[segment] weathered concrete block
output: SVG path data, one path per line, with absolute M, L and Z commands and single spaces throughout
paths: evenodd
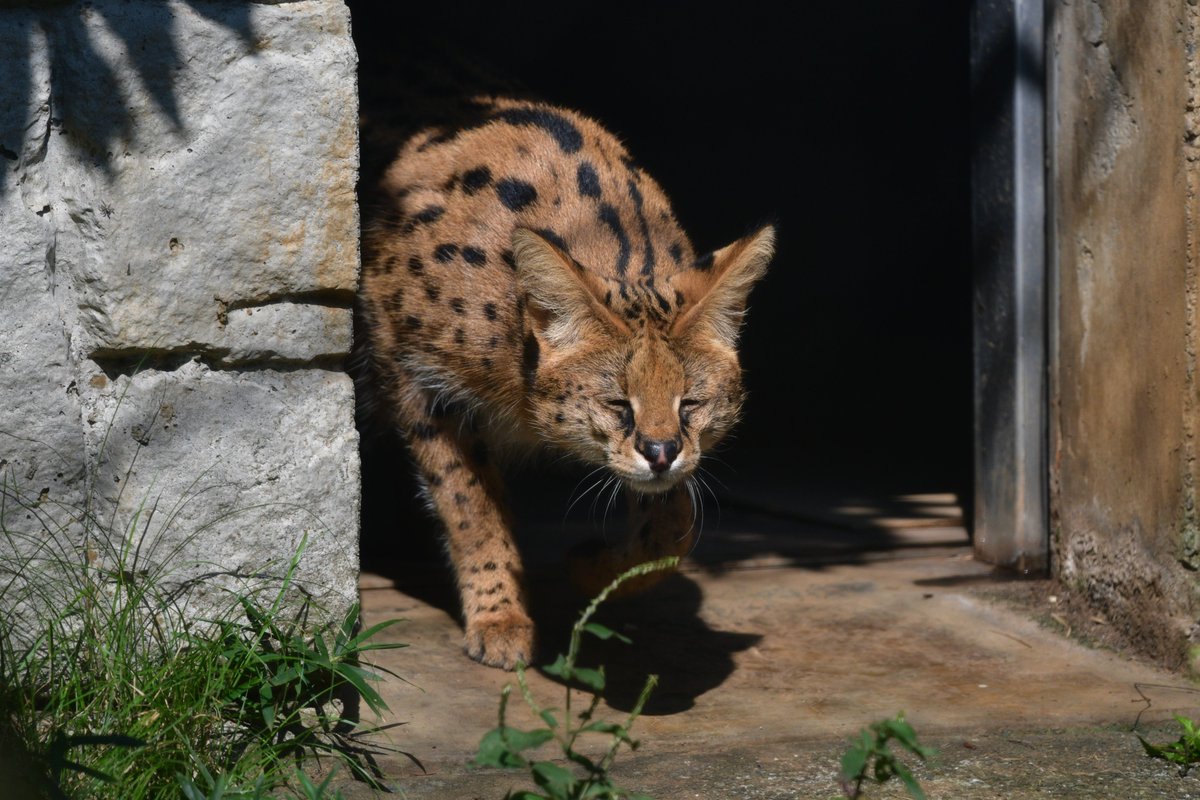
M 143 512 L 135 534 L 182 579 L 201 571 L 246 571 L 284 562 L 307 532 L 310 546 L 299 580 L 341 614 L 357 593 L 358 464 L 350 380 L 336 369 L 350 346 L 352 302 L 358 267 L 356 56 L 350 39 L 348 11 L 340 0 L 226 3 L 195 0 L 149 3 L 98 0 L 0 9 L 0 331 L 0 466 L 31 507 L 8 510 L 4 522 L 12 530 L 37 530 L 37 504 L 86 509 L 121 534 L 139 512 L 158 505 L 152 521 Z M 63 546 L 83 553 L 83 529 L 75 525 Z
M 114 517 L 113 529 L 133 535 L 152 562 L 169 553 L 173 581 L 213 572 L 246 573 L 284 564 L 304 536 L 309 540 L 297 581 L 332 608 L 342 610 L 357 597 L 359 484 L 356 430 L 344 419 L 353 402 L 352 382 L 344 373 L 315 369 L 287 371 L 217 372 L 194 360 L 173 371 L 148 370 L 110 381 L 98 371 L 90 382 L 96 389 L 84 396 L 84 429 L 88 452 L 96 455 L 93 464 L 94 500 Z

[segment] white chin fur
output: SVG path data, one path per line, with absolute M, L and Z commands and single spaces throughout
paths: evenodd
M 651 478 L 637 478 L 623 477 L 626 486 L 641 494 L 656 494 L 666 492 L 679 484 L 682 476 L 675 472 L 668 472 L 660 477 L 656 476 Z

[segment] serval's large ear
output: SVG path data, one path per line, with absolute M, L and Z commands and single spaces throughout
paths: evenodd
M 610 332 L 629 332 L 628 326 L 602 303 L 604 288 L 599 278 L 590 273 L 554 244 L 532 230 L 517 228 L 512 235 L 513 252 L 519 287 L 526 299 L 527 314 L 538 341 L 552 348 L 568 347 L 604 329 Z
M 708 335 L 724 346 L 735 349 L 745 311 L 748 295 L 757 281 L 763 277 L 774 253 L 775 230 L 773 225 L 767 225 L 756 232 L 713 253 L 710 259 L 699 260 L 693 269 L 675 276 L 673 282 L 685 297 L 684 313 L 676 318 L 670 329 L 672 336 Z

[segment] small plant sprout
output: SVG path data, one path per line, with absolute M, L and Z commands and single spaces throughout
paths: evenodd
M 919 744 L 915 732 L 901 711 L 895 718 L 883 720 L 863 729 L 852 742 L 852 746 L 842 755 L 839 783 L 845 797 L 855 800 L 863 796 L 863 785 L 868 779 L 879 785 L 894 777 L 898 777 L 910 795 L 917 800 L 926 800 L 925 793 L 911 772 L 889 748 L 889 742 L 894 740 L 903 748 L 924 761 L 932 757 L 935 751 Z
M 593 669 L 576 666 L 582 637 L 586 633 L 603 640 L 615 638 L 628 644 L 630 640 L 606 627 L 590 621 L 599 606 L 624 582 L 657 571 L 676 567 L 679 558 L 671 557 L 637 566 L 623 573 L 590 602 L 573 627 L 567 654 L 558 655 L 553 663 L 544 667 L 546 673 L 561 679 L 565 684 L 565 698 L 560 717 L 556 708 L 543 707 L 534 698 L 527 683 L 524 663 L 516 666 L 517 682 L 523 698 L 533 713 L 545 722 L 545 727 L 522 732 L 506 724 L 506 709 L 512 687 L 507 685 L 501 693 L 498 727 L 488 732 L 481 740 L 474 766 L 527 769 L 541 793 L 532 791 L 509 792 L 505 800 L 650 800 L 647 796 L 621 789 L 613 784 L 609 773 L 622 743 L 635 750 L 639 743 L 630 737 L 630 729 L 659 680 L 656 675 L 649 675 L 631 711 L 622 723 L 594 720 L 606 683 L 604 666 Z M 573 769 L 547 760 L 530 760 L 523 753 L 552 741 L 556 741 L 565 759 L 577 768 Z M 593 759 L 575 749 L 582 734 L 594 734 L 608 738 L 607 748 L 599 758 Z M 572 707 L 572 683 L 582 686 L 592 695 L 586 706 L 575 714 Z
M 1175 715 L 1176 720 L 1184 731 L 1177 741 L 1161 745 L 1154 745 L 1139 735 L 1138 737 L 1148 756 L 1170 762 L 1178 766 L 1180 776 L 1186 776 L 1196 763 L 1200 762 L 1200 731 L 1193 720 L 1179 715 Z

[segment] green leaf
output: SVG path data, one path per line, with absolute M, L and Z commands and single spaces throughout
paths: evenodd
M 556 729 L 559 724 L 557 719 L 550 709 L 544 709 L 539 714 L 539 715 L 551 729 Z
M 627 637 L 614 631 L 607 627 L 594 622 L 590 622 L 582 626 L 582 630 L 590 633 L 602 640 L 607 640 L 610 638 L 614 638 L 626 644 L 630 644 L 633 642 Z
M 553 738 L 553 732 L 546 729 L 538 729 L 530 731 L 522 731 L 508 727 L 502 728 L 498 727 L 485 734 L 481 741 L 474 762 L 476 766 L 517 767 L 525 766 L 526 761 L 518 754 L 522 751 L 540 746 Z
M 857 780 L 864 772 L 866 767 L 868 756 L 868 750 L 860 746 L 854 746 L 845 752 L 841 760 L 841 766 L 842 776 L 848 780 Z
M 617 723 L 602 721 L 594 721 L 579 729 L 583 732 L 607 733 L 625 742 L 632 743 L 632 740 L 624 726 Z
M 524 790 L 517 792 L 510 792 L 505 796 L 505 800 L 551 800 L 553 799 L 546 796 L 529 791 Z
M 389 709 L 385 702 L 376 690 L 367 683 L 368 680 L 378 681 L 380 677 L 352 665 L 343 663 L 334 668 L 335 673 L 351 684 L 360 696 L 368 705 L 374 713 L 381 714 Z
M 605 687 L 605 678 L 603 668 L 597 669 L 582 668 L 576 667 L 573 672 L 573 678 L 590 689 L 596 692 L 601 692 Z
M 531 768 L 534 781 L 541 787 L 549 792 L 552 797 L 568 798 L 574 792 L 578 782 L 573 773 L 569 770 L 550 762 L 544 761 L 534 763 Z
M 895 763 L 894 765 L 895 773 L 900 779 L 908 792 L 915 800 L 927 800 L 925 793 L 915 778 L 909 770 L 901 764 Z
M 472 763 L 475 767 L 492 767 L 515 768 L 525 766 L 526 762 L 520 755 L 512 750 L 501 735 L 501 730 L 497 728 L 486 733 L 481 740 L 477 753 Z
M 566 681 L 571 680 L 573 670 L 569 670 L 565 655 L 560 653 L 552 664 L 543 667 L 543 671 L 550 675 L 558 677 Z
M 1140 735 L 1136 735 L 1148 756 L 1155 758 L 1165 758 L 1163 750 L 1160 746 L 1152 744 Z
M 516 752 L 537 747 L 553 739 L 553 732 L 546 729 L 536 729 L 528 731 L 522 731 L 511 728 L 504 728 L 502 733 L 511 748 Z

